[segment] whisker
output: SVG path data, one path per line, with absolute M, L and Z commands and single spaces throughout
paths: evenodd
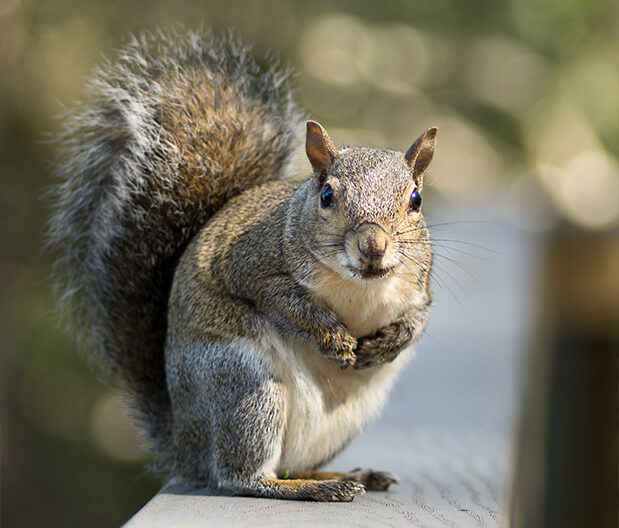
M 460 270 L 476 281 L 480 280 L 479 276 L 475 274 L 473 269 L 465 263 L 456 260 L 447 256 L 434 252 L 434 257 L 442 259 L 457 265 Z
M 436 238 L 432 237 L 431 240 L 437 242 L 446 242 L 459 244 L 468 246 L 486 251 L 495 255 L 499 255 L 499 253 L 495 250 L 486 246 L 481 245 L 476 243 L 454 239 L 446 239 Z M 472 256 L 476 256 L 473 253 Z
M 398 249 L 398 254 L 402 257 L 413 263 L 417 266 L 424 272 L 428 272 L 430 269 L 430 264 L 431 264 L 429 260 L 425 259 L 423 261 L 418 259 L 411 255 L 405 253 L 399 250 Z M 411 271 L 412 276 L 413 275 Z M 410 268 L 409 271 L 410 273 Z
M 463 294 L 467 292 L 466 291 L 460 282 L 456 279 L 452 273 L 447 270 L 447 268 L 440 263 L 438 262 L 434 262 L 434 267 L 443 273 L 445 273 L 458 287 L 462 292 Z
M 417 227 L 409 228 L 403 231 L 399 231 L 395 233 L 394 232 L 394 236 L 399 236 L 407 234 L 414 232 L 422 231 L 422 230 L 426 229 L 426 226 L 419 226 Z
M 498 255 L 498 253 L 488 248 L 474 244 L 467 244 L 466 242 L 447 239 L 420 239 L 416 240 L 398 240 L 398 243 L 403 245 L 410 246 L 420 245 L 434 247 L 435 245 L 447 250 L 456 252 L 484 262 L 489 262 L 491 259 L 467 251 L 460 248 L 450 246 L 442 242 L 444 240 L 450 243 L 458 242 L 464 244 L 470 245 L 475 248 L 482 249 L 494 255 Z
M 441 282 L 443 286 L 447 289 L 456 302 L 465 314 L 468 313 L 465 307 L 449 285 L 447 284 L 445 280 L 441 278 Z M 445 270 L 440 268 L 437 266 L 431 270 L 430 275 L 431 273 L 431 278 L 435 280 L 439 280 L 439 276 L 437 274 L 437 269 L 441 271 L 441 272 L 445 272 Z M 453 280 L 462 288 L 456 280 L 449 274 L 448 274 L 451 278 Z
M 488 225 L 492 225 L 496 226 L 501 224 L 499 222 L 487 220 L 464 220 L 462 221 L 455 221 L 443 222 L 432 224 L 427 224 L 427 228 L 438 228 L 455 225 L 476 224 Z
M 447 283 L 444 278 L 438 275 L 437 271 L 446 274 L 462 291 L 462 293 L 466 293 L 465 290 L 458 280 L 443 266 L 439 263 L 435 261 L 431 269 L 428 261 L 424 265 L 412 256 L 398 250 L 398 254 L 421 268 L 425 272 L 429 272 L 432 280 L 436 281 L 441 286 L 447 290 L 463 311 L 465 313 L 467 313 L 466 308 L 451 287 Z M 410 269 L 405 265 L 404 261 L 401 261 L 410 273 Z
M 328 248 L 339 247 L 343 247 L 342 244 L 338 243 L 331 243 L 329 244 L 322 244 L 315 247 L 320 248 Z
M 435 245 L 444 250 L 448 252 L 455 252 L 460 255 L 465 255 L 471 258 L 473 258 L 479 261 L 486 262 L 490 262 L 490 258 L 483 257 L 463 250 L 439 243 L 435 243 Z M 453 258 L 453 262 L 459 263 L 461 262 Z M 434 254 L 439 254 L 434 247 Z

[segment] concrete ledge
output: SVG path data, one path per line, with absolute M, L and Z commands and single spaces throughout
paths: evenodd
M 127 528 L 162 528 L 179 527 L 188 528 L 208 526 L 237 527 L 255 526 L 288 527 L 292 525 L 321 526 L 399 526 L 446 527 L 494 526 L 496 522 L 496 512 L 493 508 L 472 503 L 460 504 L 443 499 L 438 493 L 435 497 L 418 495 L 418 491 L 412 482 L 406 480 L 388 492 L 375 492 L 356 497 L 352 503 L 317 503 L 238 497 L 221 497 L 205 495 L 203 491 L 187 492 L 181 488 L 169 487 L 160 493 L 127 524 Z
M 349 449 L 329 465 L 330 469 L 351 469 L 356 465 L 366 465 L 370 459 L 372 468 L 397 472 L 400 482 L 387 492 L 370 492 L 356 497 L 352 503 L 317 503 L 238 497 L 216 496 L 209 490 L 194 490 L 172 485 L 166 487 L 126 524 L 127 528 L 135 528 L 223 526 L 227 527 L 264 526 L 274 527 L 295 525 L 346 526 L 391 526 L 442 527 L 494 527 L 497 522 L 505 455 L 499 436 L 485 432 L 473 433 L 446 431 L 440 434 L 385 427 L 381 432 L 374 428 L 357 439 Z

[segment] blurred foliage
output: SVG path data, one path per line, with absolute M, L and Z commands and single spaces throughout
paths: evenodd
M 120 523 L 154 493 L 158 484 L 144 474 L 142 462 L 117 404 L 119 398 L 95 380 L 85 360 L 77 356 L 74 345 L 58 328 L 49 286 L 50 259 L 42 249 L 42 232 L 47 213 L 41 191 L 52 182 L 48 163 L 55 157 L 48 136 L 59 128 L 55 115 L 82 95 L 87 74 L 104 55 L 109 57 L 129 33 L 156 27 L 235 27 L 260 55 L 271 49 L 298 69 L 300 102 L 326 125 L 338 142 L 386 145 L 403 149 L 428 125 L 438 125 L 441 130 L 431 189 L 449 200 L 489 202 L 527 229 L 548 230 L 565 220 L 592 229 L 612 229 L 619 216 L 619 4 L 613 0 L 438 0 L 434 2 L 323 0 L 312 2 L 273 0 L 252 3 L 235 0 L 199 2 L 68 0 L 0 0 L 0 295 L 0 380 L 2 384 L 2 516 L 6 526 L 107 526 Z

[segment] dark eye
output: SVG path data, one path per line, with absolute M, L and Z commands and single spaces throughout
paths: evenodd
M 418 211 L 421 205 L 422 198 L 421 197 L 420 193 L 416 190 L 415 190 L 411 193 L 410 202 L 410 210 L 413 211 Z
M 321 192 L 320 198 L 322 207 L 325 208 L 329 207 L 332 203 L 334 194 L 333 190 L 330 184 L 327 183 L 324 187 Z

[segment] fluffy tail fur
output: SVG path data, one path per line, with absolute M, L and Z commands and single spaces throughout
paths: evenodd
M 121 49 L 116 62 L 108 62 L 97 70 L 90 85 L 90 99 L 67 113 L 61 135 L 57 170 L 63 181 L 53 189 L 54 211 L 50 226 L 50 243 L 59 250 L 58 289 L 83 345 L 97 352 L 98 362 L 119 381 L 129 396 L 146 437 L 155 441 L 168 433 L 169 399 L 165 384 L 164 361 L 167 298 L 177 257 L 198 228 L 225 202 L 248 187 L 282 176 L 299 140 L 301 113 L 292 101 L 290 74 L 272 62 L 260 66 L 234 37 L 191 32 L 186 34 L 144 34 Z

